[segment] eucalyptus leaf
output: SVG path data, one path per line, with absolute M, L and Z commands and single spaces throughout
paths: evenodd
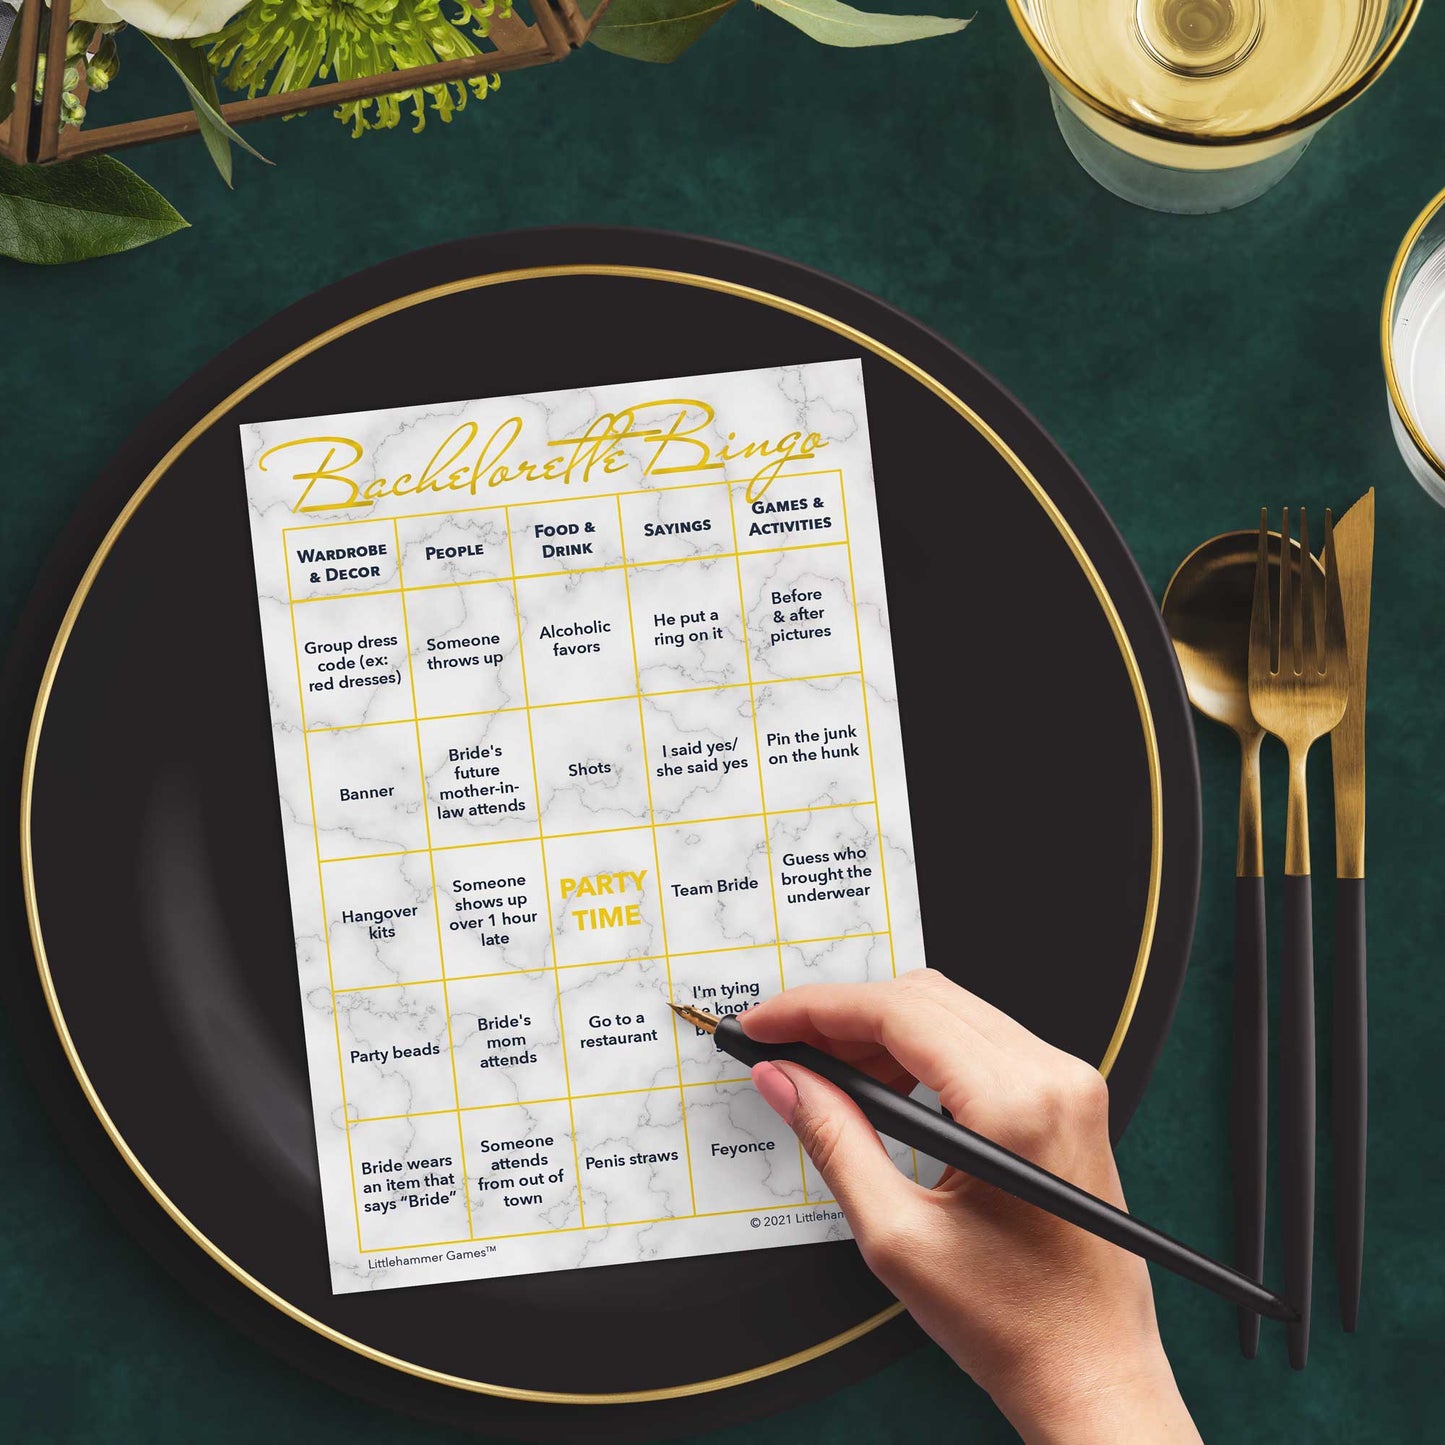
M 967 27 L 972 17 L 964 19 L 931 16 L 878 14 L 858 10 L 837 0 L 755 0 L 759 4 L 821 43 L 842 47 L 862 47 L 894 44 L 956 33 Z
M 693 44 L 735 4 L 737 0 L 614 0 L 591 37 L 591 43 L 605 50 L 630 58 L 657 63 L 666 63 L 675 59 Z
M 199 124 L 200 134 L 218 171 L 228 187 L 232 185 L 232 160 L 229 145 L 234 144 L 265 164 L 272 164 L 241 136 L 222 116 L 214 75 L 204 53 L 188 41 L 177 41 L 147 35 L 151 44 L 166 58 L 184 83 Z
M 161 238 L 189 225 L 168 201 L 133 172 L 110 156 L 96 155 L 50 166 L 19 166 L 0 158 L 0 254 L 31 264 L 61 264 L 121 252 Z

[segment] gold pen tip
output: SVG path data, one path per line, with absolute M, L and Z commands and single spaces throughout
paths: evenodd
M 669 1006 L 678 1017 L 707 1033 L 712 1034 L 716 1029 L 719 1021 L 712 1016 L 700 1010 L 684 1005 L 679 1005 L 669 1001 Z

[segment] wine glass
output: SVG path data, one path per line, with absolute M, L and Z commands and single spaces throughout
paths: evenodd
M 1382 311 L 1381 339 L 1392 427 L 1399 450 L 1413 476 L 1437 502 L 1445 506 L 1445 193 L 1442 189 L 1416 218 L 1399 248 L 1388 279 Z
M 1373 84 L 1399 51 L 1419 14 L 1422 0 L 1008 0 L 1010 12 L 1048 79 L 1056 120 L 1070 150 L 1089 175 L 1116 195 L 1148 209 L 1187 214 L 1211 213 L 1239 206 L 1263 194 L 1293 167 L 1322 123 Z

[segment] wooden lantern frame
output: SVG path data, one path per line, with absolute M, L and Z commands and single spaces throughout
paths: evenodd
M 233 126 L 281 114 L 291 114 L 376 96 L 404 93 L 418 87 L 517 70 L 564 59 L 588 40 L 611 0 L 599 0 L 591 15 L 585 18 L 575 0 L 525 0 L 534 20 L 530 24 L 514 10 L 492 17 L 487 38 L 493 48 L 476 56 L 409 68 L 357 80 L 322 82 L 297 91 L 230 101 L 219 106 L 223 117 Z M 0 154 L 15 164 L 49 164 L 99 152 L 108 152 L 198 131 L 198 120 L 190 109 L 118 123 L 61 128 L 62 85 L 46 85 L 39 108 L 28 102 L 35 89 L 40 51 L 41 14 L 45 0 L 22 0 L 15 24 L 19 33 L 15 101 L 10 115 L 0 125 Z M 47 76 L 61 76 L 66 63 L 65 50 L 71 7 L 70 0 L 52 0 L 45 60 Z

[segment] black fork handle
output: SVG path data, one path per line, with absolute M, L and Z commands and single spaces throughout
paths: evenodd
M 1315 1024 L 1311 879 L 1307 874 L 1285 876 L 1280 1040 L 1281 1226 L 1286 1299 L 1299 1310 L 1299 1320 L 1286 1326 L 1290 1366 L 1304 1369 L 1309 1348 L 1315 1193 Z
M 1235 1268 L 1257 1280 L 1263 1276 L 1266 1195 L 1268 1080 L 1265 880 L 1259 876 L 1236 877 L 1231 1114 L 1232 1131 Z M 1256 1312 L 1242 1308 L 1238 1312 L 1239 1344 L 1244 1358 L 1255 1358 L 1262 1320 Z

